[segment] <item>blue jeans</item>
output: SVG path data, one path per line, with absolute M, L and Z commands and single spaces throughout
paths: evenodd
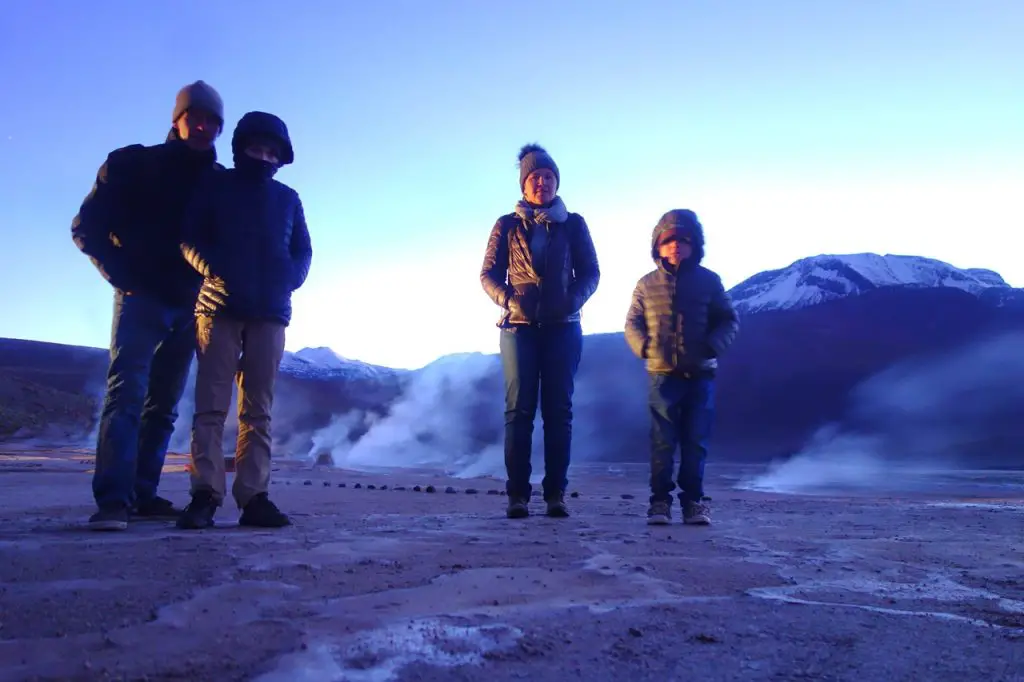
M 651 417 L 651 474 L 650 479 L 651 501 L 671 501 L 671 494 L 677 483 L 680 490 L 679 498 L 682 503 L 698 502 L 705 496 L 703 488 L 705 465 L 715 410 L 715 387 L 713 379 L 705 378 L 688 379 L 670 375 L 651 374 L 649 390 L 649 406 Z M 674 455 L 678 449 L 680 459 L 677 482 L 673 482 Z
M 100 419 L 93 492 L 98 508 L 105 509 L 128 507 L 155 498 L 168 446 L 177 416 L 177 406 L 185 388 L 196 345 L 193 307 L 173 308 L 145 294 L 127 294 L 115 291 L 112 335 L 106 393 Z
M 504 454 L 507 477 L 506 489 L 509 497 L 527 499 L 533 493 L 530 481 L 533 427 L 539 398 L 544 430 L 544 459 L 545 475 L 542 484 L 545 500 L 561 496 L 566 491 L 570 454 L 574 383 L 582 352 L 582 329 L 579 322 L 540 326 L 519 326 L 501 331 L 500 346 L 506 393 Z

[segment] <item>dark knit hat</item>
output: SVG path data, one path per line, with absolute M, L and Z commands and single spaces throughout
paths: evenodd
M 189 109 L 193 107 L 204 109 L 214 114 L 220 119 L 222 128 L 224 120 L 223 102 L 217 91 L 202 80 L 198 80 L 185 86 L 178 92 L 172 114 L 172 125 L 177 123 L 178 119 Z
M 704 256 L 704 235 L 703 228 L 694 211 L 687 209 L 675 209 L 667 212 L 660 218 L 652 233 L 651 250 L 652 259 L 658 260 L 658 248 L 662 237 L 668 233 L 673 232 L 687 239 L 693 249 L 692 262 L 700 263 Z
M 536 144 L 527 144 L 521 148 L 518 156 L 520 171 L 520 185 L 521 191 L 525 191 L 525 183 L 529 174 L 539 169 L 546 168 L 552 171 L 556 178 L 557 185 L 560 186 L 560 177 L 558 168 L 553 159 L 544 148 Z

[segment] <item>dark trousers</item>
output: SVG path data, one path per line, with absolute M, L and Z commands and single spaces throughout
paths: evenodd
M 92 484 L 95 501 L 103 509 L 126 507 L 155 498 L 168 446 L 178 414 L 177 406 L 185 388 L 196 345 L 193 307 L 171 307 L 145 294 L 127 294 L 115 291 L 112 335 L 106 393 L 100 418 L 95 471 Z
M 533 427 L 539 399 L 544 431 L 544 461 L 545 475 L 542 484 L 545 499 L 552 499 L 564 493 L 568 484 L 567 477 L 570 459 L 574 383 L 582 352 L 582 326 L 577 322 L 539 326 L 519 326 L 501 331 L 500 347 L 506 392 L 504 455 L 507 475 L 506 491 L 511 498 L 530 498 L 533 489 L 530 483 Z
M 651 417 L 651 473 L 650 477 L 651 501 L 669 501 L 677 483 L 680 490 L 679 498 L 682 503 L 699 502 L 704 496 L 704 471 L 715 410 L 715 386 L 712 378 L 685 378 L 673 375 L 651 374 L 649 389 L 649 406 Z M 678 478 L 673 482 L 674 456 L 679 451 Z

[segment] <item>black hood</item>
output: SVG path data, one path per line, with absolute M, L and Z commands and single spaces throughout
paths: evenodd
M 235 128 L 232 138 L 232 150 L 235 161 L 244 154 L 244 148 L 247 140 L 254 136 L 264 136 L 276 138 L 282 144 L 282 156 L 279 160 L 281 166 L 293 163 L 294 159 L 294 153 L 286 124 L 278 117 L 265 112 L 253 111 L 245 114 L 239 121 Z

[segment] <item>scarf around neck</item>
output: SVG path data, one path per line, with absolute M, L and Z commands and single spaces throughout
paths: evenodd
M 515 206 L 515 214 L 521 218 L 528 231 L 529 246 L 535 271 L 543 277 L 545 260 L 549 238 L 549 231 L 551 223 L 564 223 L 568 217 L 568 212 L 561 198 L 557 196 L 549 207 L 536 207 L 532 206 L 524 200 L 520 200 Z
M 515 206 L 514 213 L 521 218 L 528 224 L 531 223 L 537 224 L 564 223 L 568 218 L 568 212 L 563 200 L 557 195 L 549 207 L 535 207 L 526 202 L 524 199 L 519 200 Z

